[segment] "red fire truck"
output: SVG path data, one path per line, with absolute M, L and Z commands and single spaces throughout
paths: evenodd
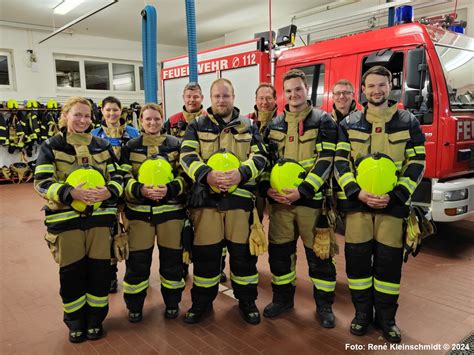
M 273 62 L 268 52 L 257 49 L 258 39 L 205 51 L 198 53 L 199 82 L 206 96 L 205 107 L 209 105 L 208 91 L 211 82 L 218 77 L 228 78 L 233 82 L 236 94 L 235 105 L 245 114 L 253 110 L 255 89 L 260 82 L 270 82 L 274 72 L 274 82 L 278 95 L 278 105 L 280 109 L 284 107 L 282 84 L 283 74 L 291 68 L 303 69 L 308 78 L 310 98 L 315 106 L 327 111 L 332 111 L 331 90 L 335 82 L 341 79 L 350 80 L 356 89 L 356 101 L 362 104 L 366 101 L 360 85 L 362 75 L 373 65 L 383 65 L 393 72 L 393 86 L 390 98 L 398 101 L 400 107 L 410 110 L 419 120 L 426 137 L 427 166 L 424 178 L 413 196 L 413 202 L 425 207 L 435 221 L 447 222 L 463 219 L 474 213 L 474 38 L 437 28 L 411 23 L 319 42 L 304 47 L 276 49 Z M 188 80 L 188 65 L 187 56 L 163 61 L 161 75 L 161 93 L 167 116 L 182 109 L 182 89 Z

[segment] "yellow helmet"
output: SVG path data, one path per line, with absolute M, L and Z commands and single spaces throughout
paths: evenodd
M 362 189 L 376 195 L 380 196 L 392 191 L 398 181 L 397 168 L 391 158 L 386 155 L 378 153 L 376 153 L 360 158 L 356 163 L 356 181 Z
M 75 187 L 79 185 L 84 182 L 86 183 L 81 187 L 85 189 L 94 188 L 100 186 L 105 186 L 105 180 L 100 172 L 91 167 L 83 167 L 73 171 L 67 178 L 66 181 L 71 186 Z M 74 200 L 71 205 L 73 209 L 79 212 L 84 212 L 89 206 L 82 201 Z M 98 202 L 91 206 L 94 211 L 99 208 L 102 202 Z
M 297 162 L 293 160 L 287 160 L 281 159 L 272 169 L 270 175 L 270 184 L 273 189 L 277 190 L 280 194 L 284 194 L 283 189 L 297 188 L 304 179 L 306 175 L 305 169 Z
M 174 179 L 173 169 L 170 163 L 163 157 L 158 156 L 147 159 L 143 162 L 140 167 L 138 173 L 138 181 L 143 184 L 156 186 L 161 185 L 165 185 L 170 182 Z
M 232 152 L 225 150 L 221 151 L 218 151 L 211 156 L 207 162 L 207 165 L 213 169 L 213 170 L 222 172 L 240 168 L 241 162 Z M 228 193 L 231 193 L 236 190 L 237 186 L 238 185 L 234 185 L 229 188 Z M 218 193 L 222 192 L 216 187 L 211 185 L 211 188 L 214 192 Z

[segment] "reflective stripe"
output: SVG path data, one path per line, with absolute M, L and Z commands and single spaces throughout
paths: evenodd
M 113 186 L 118 190 L 119 194 L 119 196 L 122 195 L 123 191 L 123 186 L 117 182 L 112 180 L 108 183 L 108 185 L 112 185 Z
M 401 185 L 407 188 L 411 195 L 414 192 L 417 186 L 417 184 L 407 177 L 400 177 L 397 183 L 397 185 Z
M 313 173 L 310 173 L 306 176 L 305 181 L 309 183 L 314 187 L 315 191 L 319 190 L 320 187 L 324 184 L 324 180 L 320 177 L 317 175 Z
M 191 147 L 189 148 L 197 149 L 199 146 L 199 142 L 194 140 L 183 140 L 181 147 L 182 148 L 186 146 Z
M 133 186 L 136 182 L 137 184 L 137 180 L 134 179 L 130 179 L 127 184 L 125 188 L 126 192 L 127 193 L 132 196 L 133 196 L 133 191 L 132 193 L 133 187 Z
M 313 198 L 313 200 L 321 200 L 323 199 L 323 195 L 322 192 L 317 192 Z
M 107 171 L 110 173 L 116 170 L 115 165 L 113 164 L 108 164 L 107 167 Z
M 345 150 L 350 152 L 351 151 L 351 147 L 350 143 L 346 142 L 338 142 L 337 145 L 337 150 Z
M 86 294 L 87 300 L 87 304 L 92 307 L 100 308 L 101 307 L 106 307 L 108 304 L 108 295 L 103 297 L 95 296 L 91 294 L 87 293 Z
M 248 167 L 251 171 L 251 179 L 255 179 L 258 175 L 258 171 L 253 160 L 248 160 L 244 162 L 241 164 Z
M 319 144 L 316 144 L 316 148 L 318 152 L 321 152 L 323 149 L 323 147 L 321 143 L 317 143 Z
M 182 279 L 179 281 L 168 280 L 165 278 L 160 274 L 161 285 L 166 288 L 171 289 L 177 289 L 184 288 L 185 286 L 185 281 Z
M 396 166 L 398 171 L 400 171 L 402 169 L 403 165 L 403 161 L 396 161 L 394 162 Z
M 296 279 L 296 271 L 293 271 L 289 273 L 284 275 L 278 276 L 272 274 L 272 283 L 276 285 L 283 285 L 291 283 L 295 281 Z
M 180 204 L 178 205 L 169 205 L 157 206 L 153 207 L 152 212 L 154 214 L 160 214 L 162 213 L 176 211 L 184 209 L 184 206 Z
M 52 215 L 47 215 L 45 218 L 45 222 L 48 223 L 53 223 L 72 219 L 77 218 L 81 216 L 78 212 L 74 211 L 68 211 L 64 212 L 56 213 Z M 109 215 L 116 215 L 118 209 L 114 208 L 100 208 L 98 209 L 92 213 L 92 216 Z
M 127 203 L 127 207 L 132 210 L 137 212 L 150 213 L 151 209 L 151 206 L 147 205 L 136 205 L 131 203 Z
M 336 144 L 334 143 L 323 141 L 322 144 L 323 149 L 328 150 L 330 150 L 335 151 L 336 149 Z
M 400 291 L 400 284 L 391 283 L 378 280 L 374 277 L 374 288 L 379 292 L 392 295 L 399 295 Z
M 63 308 L 65 313 L 71 313 L 76 311 L 83 307 L 86 303 L 86 295 L 84 295 L 79 298 L 69 303 L 65 303 L 63 304 Z
M 343 188 L 348 184 L 351 182 L 356 182 L 356 180 L 351 172 L 348 172 L 341 176 L 338 181 L 339 185 Z
M 348 278 L 348 284 L 350 289 L 359 290 L 363 290 L 371 288 L 373 283 L 373 278 L 371 277 L 367 277 L 369 278 L 358 279 L 354 279 Z
M 43 173 L 53 173 L 55 172 L 55 168 L 54 165 L 50 164 L 43 164 L 35 167 L 35 172 L 36 174 Z
M 237 276 L 231 272 L 231 280 L 235 282 L 240 285 L 258 284 L 259 279 L 259 275 L 257 274 L 252 275 L 248 276 Z
M 299 164 L 303 166 L 305 169 L 310 167 L 314 165 L 315 159 L 316 158 L 310 158 L 312 159 L 308 159 L 300 161 L 299 160 Z
M 200 287 L 209 288 L 218 285 L 218 284 L 220 280 L 220 274 L 215 277 L 211 278 L 205 278 L 194 275 L 193 276 L 193 282 L 195 286 Z
M 337 191 L 336 195 L 338 199 L 344 200 L 347 199 L 347 196 L 346 196 L 344 191 Z
M 133 285 L 123 281 L 123 292 L 129 294 L 136 294 L 141 292 L 149 287 L 149 279 L 146 280 L 136 285 Z
M 48 197 L 49 200 L 51 200 L 59 202 L 58 195 L 58 191 L 63 185 L 64 184 L 57 183 L 53 183 L 48 189 L 46 193 Z
M 426 154 L 426 151 L 424 146 L 415 146 L 414 149 L 415 153 L 418 154 Z
M 205 166 L 205 164 L 200 161 L 194 161 L 189 167 L 188 172 L 187 172 L 189 176 L 195 180 L 195 176 L 194 176 L 196 172 L 201 166 Z
M 259 152 L 259 148 L 258 145 L 252 145 L 251 148 L 251 152 L 252 152 L 254 153 Z
M 174 180 L 177 181 L 179 183 L 180 187 L 179 193 L 180 193 L 184 192 L 184 184 L 185 182 L 183 177 L 179 176 Z
M 120 168 L 121 168 L 121 170 L 128 172 L 130 172 L 132 169 L 132 165 L 126 164 L 122 164 Z
M 238 188 L 233 192 L 230 194 L 234 195 L 239 196 L 241 197 L 253 199 L 255 198 L 255 195 L 248 191 L 243 189 Z
M 406 149 L 405 152 L 405 156 L 408 158 L 412 157 L 416 155 L 415 150 L 412 148 L 408 148 L 410 149 Z
M 327 292 L 334 292 L 335 290 L 336 285 L 336 281 L 330 281 L 314 278 L 311 277 L 311 279 L 316 289 Z

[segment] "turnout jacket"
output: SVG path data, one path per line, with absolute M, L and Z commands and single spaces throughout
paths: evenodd
M 268 167 L 267 172 L 262 179 L 260 192 L 265 196 L 270 185 L 269 179 L 271 168 L 280 159 L 290 159 L 296 161 L 305 168 L 307 174 L 304 180 L 298 187 L 301 198 L 292 204 L 316 208 L 322 208 L 323 194 L 322 187 L 330 176 L 332 169 L 337 140 L 337 125 L 329 114 L 321 110 L 313 108 L 309 101 L 308 108 L 298 113 L 290 112 L 287 104 L 285 108 L 285 112 L 276 117 L 267 127 L 264 134 L 264 141 L 268 146 L 268 150 L 272 160 L 272 165 Z M 270 197 L 270 203 L 276 203 Z
M 184 194 L 186 185 L 182 170 L 178 165 L 179 151 L 180 146 L 178 138 L 168 135 L 151 135 L 144 133 L 141 136 L 131 140 L 122 148 L 121 163 L 121 168 L 125 173 L 124 181 L 125 189 L 125 212 L 128 219 L 133 220 L 140 220 L 158 224 L 173 219 L 184 219 L 186 215 L 185 206 L 185 198 Z M 140 190 L 143 184 L 138 181 L 138 172 L 142 163 L 149 158 L 158 155 L 166 159 L 172 165 L 175 178 L 170 182 L 166 184 L 168 190 L 166 195 L 162 200 L 158 201 L 151 200 L 143 197 Z
M 111 146 L 108 142 L 89 133 L 78 134 L 74 133 L 68 133 L 64 130 L 42 143 L 36 163 L 34 178 L 35 190 L 48 201 L 44 208 L 46 217 L 45 222 L 48 232 L 57 233 L 77 229 L 84 230 L 94 227 L 111 227 L 115 222 L 117 210 L 116 204 L 123 191 L 121 173 Z M 89 215 L 75 211 L 71 206 L 72 200 L 71 192 L 74 187 L 65 182 L 69 174 L 84 165 L 92 166 L 104 176 L 106 183 L 106 187 L 112 195 L 108 200 L 102 202 L 101 206 Z M 80 153 L 76 153 L 78 148 Z
M 165 122 L 164 127 L 164 131 L 168 134 L 170 134 L 178 138 L 182 139 L 185 133 L 188 124 L 198 117 L 202 115 L 206 115 L 207 114 L 206 110 L 203 110 L 202 105 L 200 110 L 194 113 L 190 113 L 186 111 L 183 105 L 183 110 L 173 115 Z
M 376 114 L 367 107 L 362 111 L 351 112 L 339 125 L 338 140 L 335 161 L 335 176 L 343 191 L 338 193 L 338 208 L 344 211 L 360 211 L 389 214 L 401 218 L 407 216 L 408 212 L 407 204 L 423 176 L 425 165 L 425 137 L 415 116 L 405 110 L 397 109 L 396 102 L 390 102 L 388 108 Z M 375 152 L 383 153 L 391 158 L 396 163 L 398 174 L 398 181 L 394 189 L 389 193 L 390 201 L 385 209 L 372 209 L 357 198 L 361 189 L 356 180 L 356 169 L 355 164 L 357 160 Z
M 211 108 L 207 109 L 209 115 L 202 115 L 189 124 L 183 139 L 181 147 L 180 162 L 187 175 L 195 182 L 192 193 L 196 192 L 204 187 L 206 195 L 198 205 L 190 203 L 190 207 L 205 207 L 216 208 L 220 210 L 241 209 L 248 211 L 252 210 L 254 206 L 256 179 L 264 169 L 266 162 L 265 149 L 263 145 L 257 128 L 250 119 L 241 115 L 239 109 L 234 107 L 230 122 L 226 123 L 223 119 L 213 113 Z M 206 163 L 213 154 L 222 149 L 226 149 L 236 155 L 241 162 L 239 170 L 242 179 L 237 189 L 233 193 L 225 194 L 211 192 L 207 183 L 207 175 L 212 169 Z

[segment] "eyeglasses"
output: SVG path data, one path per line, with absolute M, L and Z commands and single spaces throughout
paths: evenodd
M 352 91 L 342 91 L 338 92 L 333 92 L 333 96 L 337 97 L 342 96 L 348 96 L 352 94 Z

